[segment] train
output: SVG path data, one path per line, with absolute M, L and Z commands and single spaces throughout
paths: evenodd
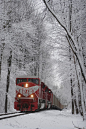
M 64 106 L 62 105 L 58 99 L 53 93 L 51 89 L 46 85 L 45 84 L 44 82 L 41 82 L 41 79 L 35 76 L 23 76 L 21 77 L 17 77 L 16 80 L 16 92 L 14 104 L 14 109 L 16 109 L 18 111 L 38 111 L 42 109 L 45 109 L 56 108 L 60 110 L 62 110 Z

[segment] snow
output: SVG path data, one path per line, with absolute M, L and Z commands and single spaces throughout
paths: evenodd
M 0 121 L 0 128 L 3 129 L 21 129 L 19 128 L 24 129 L 75 129 L 74 125 L 83 129 L 84 126 L 84 129 L 86 129 L 86 119 L 84 122 L 83 119 L 82 120 L 81 116 L 77 115 L 72 115 L 70 111 L 66 110 L 61 111 L 55 110 L 44 110 L 46 111 L 35 112 L 27 114 L 22 116 L 18 116 L 13 118 L 5 119 Z

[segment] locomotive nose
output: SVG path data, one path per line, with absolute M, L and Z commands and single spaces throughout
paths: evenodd
M 28 108 L 30 106 L 26 103 L 24 103 L 23 106 L 23 108 Z

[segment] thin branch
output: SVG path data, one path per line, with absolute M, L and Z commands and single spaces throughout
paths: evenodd
M 85 71 L 82 65 L 82 63 L 78 54 L 79 54 L 78 46 L 77 45 L 75 41 L 70 33 L 66 28 L 59 20 L 54 12 L 50 7 L 48 3 L 47 4 L 46 0 L 43 0 L 44 3 L 50 12 L 61 26 L 63 27 L 67 34 L 68 38 L 68 42 L 70 46 L 78 61 L 81 71 L 83 77 L 85 81 L 86 84 L 86 79 L 85 72 L 83 71 Z
M 77 47 L 76 46 L 78 45 L 76 45 L 74 40 L 71 36 L 70 32 L 68 32 L 67 28 L 63 25 L 57 17 L 53 10 L 52 10 L 46 1 L 47 0 L 43 0 L 43 1 L 48 9 L 55 18 L 60 25 L 62 26 L 62 29 L 63 27 L 66 32 L 68 36 L 71 40 L 73 44 L 76 51 L 77 51 Z
M 73 120 L 72 122 L 75 128 L 81 129 L 85 129 L 84 128 L 80 128 L 74 125 Z

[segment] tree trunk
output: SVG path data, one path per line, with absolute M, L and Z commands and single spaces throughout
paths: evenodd
M 74 56 L 74 61 L 76 74 L 78 83 L 78 99 L 79 111 L 82 116 L 83 116 L 83 112 L 82 103 L 82 98 L 83 96 L 81 94 L 80 85 L 80 81 L 82 80 L 79 80 L 79 79 L 78 75 L 79 77 L 77 70 L 76 64 L 76 60 Z
M 71 92 L 72 104 L 72 114 L 74 114 L 74 101 L 73 96 L 74 98 L 73 92 L 72 79 L 71 80 Z
M 2 63 L 3 51 L 5 44 L 6 43 L 1 44 L 4 46 L 1 47 L 1 51 L 0 60 L 0 82 L 1 80 L 1 67 Z
M 76 99 L 75 97 L 74 101 L 76 112 L 77 115 L 79 113 L 77 104 Z
M 10 55 L 8 61 L 7 59 L 8 67 L 7 80 L 6 86 L 6 90 L 5 103 L 5 113 L 7 113 L 7 109 L 8 99 L 8 94 L 10 81 L 10 75 L 11 69 L 12 57 L 12 51 L 10 51 Z

